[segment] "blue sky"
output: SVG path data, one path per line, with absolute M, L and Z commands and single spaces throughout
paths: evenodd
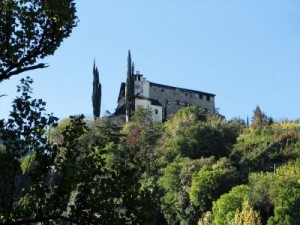
M 92 117 L 91 95 L 92 91 L 92 68 L 95 57 L 102 85 L 102 113 L 106 110 L 113 112 L 117 105 L 117 99 L 120 83 L 126 79 L 127 52 L 130 48 L 136 69 L 148 79 L 153 82 L 202 91 L 216 94 L 216 106 L 228 120 L 234 117 L 249 118 L 258 104 L 266 114 L 277 120 L 300 118 L 300 91 L 298 87 L 300 82 L 300 0 L 294 0 L 150 0 L 76 0 L 80 22 L 69 38 L 65 40 L 54 56 L 49 57 L 42 61 L 50 64 L 49 68 L 30 72 L 13 78 L 0 84 L 0 94 L 4 93 L 9 96 L 0 98 L 0 118 L 7 117 L 12 100 L 16 95 L 16 86 L 21 78 L 28 75 L 34 79 L 34 97 L 41 98 L 47 102 L 47 110 L 60 118 L 83 113 L 88 117 Z

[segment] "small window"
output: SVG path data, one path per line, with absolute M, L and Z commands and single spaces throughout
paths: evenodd
M 181 103 L 184 105 L 182 106 L 188 106 L 188 103 L 186 102 Z
M 209 101 L 210 101 L 210 96 L 206 96 L 206 100 Z
M 166 90 L 162 89 L 161 88 L 161 92 L 164 92 Z
M 176 100 L 175 103 L 176 105 L 180 105 L 180 101 Z
M 185 96 L 188 96 L 188 93 L 185 93 Z
M 155 109 L 155 114 L 158 114 L 158 109 Z
M 168 100 L 166 100 L 166 104 L 170 105 L 172 103 Z
M 203 95 L 201 94 L 199 94 L 199 98 L 202 99 L 203 99 Z

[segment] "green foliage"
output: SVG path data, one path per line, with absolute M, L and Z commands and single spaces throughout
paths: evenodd
M 55 126 L 51 127 L 48 133 L 47 132 L 47 137 L 51 143 L 63 144 L 63 132 L 66 128 L 66 127 L 71 125 L 71 120 L 70 118 L 66 118 L 59 121 L 59 123 Z
M 78 116 L 74 117 L 70 117 L 70 125 L 66 126 L 62 133 L 63 137 L 63 142 L 59 145 L 57 150 L 57 154 L 53 163 L 54 170 L 51 174 L 51 176 L 55 176 L 55 178 L 50 184 L 51 193 L 50 191 L 47 196 L 47 201 L 45 204 L 47 208 L 47 213 L 51 215 L 62 215 L 68 206 L 72 192 L 76 190 L 76 187 L 78 183 L 78 180 L 81 174 L 81 158 L 85 151 L 88 151 L 80 140 L 81 136 L 87 132 L 88 128 L 83 120 L 83 116 Z
M 250 196 L 249 200 L 254 207 L 259 211 L 262 217 L 262 222 L 266 222 L 267 218 L 269 218 L 273 213 L 273 204 L 271 200 L 270 191 L 272 188 L 274 184 L 275 177 L 274 173 L 267 172 L 265 173 L 258 172 L 256 173 L 251 173 L 249 176 Z
M 162 130 L 162 125 L 159 123 L 154 123 L 152 120 L 151 112 L 147 110 L 143 109 L 139 109 L 135 111 L 135 112 L 130 122 L 124 125 L 122 129 L 122 134 L 125 136 L 122 140 L 123 144 L 134 153 L 136 158 L 139 158 L 142 162 L 145 172 L 141 178 L 147 183 L 151 180 L 155 179 L 156 180 L 158 179 L 157 154 L 153 149 L 156 144 L 161 136 Z
M 221 134 L 218 130 L 206 123 L 197 123 L 197 124 L 185 127 L 181 130 L 181 135 L 176 138 L 174 138 L 174 142 L 170 143 L 172 148 L 177 152 L 179 152 L 181 156 L 185 157 L 189 157 L 195 159 L 202 157 L 206 157 L 213 156 L 220 157 L 222 148 L 222 141 Z
M 166 135 L 168 135 L 168 137 L 179 134 L 181 132 L 181 128 L 188 126 L 194 123 L 196 123 L 200 121 L 206 121 L 207 118 L 204 115 L 197 107 L 190 106 L 192 107 L 185 107 L 181 109 L 174 115 L 164 124 L 165 128 Z
M 250 187 L 246 185 L 240 185 L 232 188 L 230 192 L 222 195 L 217 201 L 213 203 L 213 216 L 214 214 L 213 223 L 211 224 L 218 225 L 224 225 L 231 224 L 234 220 L 236 211 L 242 209 L 242 203 L 249 198 Z
M 219 158 L 228 155 L 231 147 L 236 142 L 236 137 L 241 131 L 243 126 L 238 122 L 228 122 L 216 117 L 206 117 L 197 107 L 187 107 L 178 111 L 171 119 L 164 123 L 164 129 L 161 137 L 155 150 L 157 155 L 158 164 L 162 172 L 161 181 L 161 185 L 165 193 L 162 198 L 161 204 L 163 213 L 169 224 L 174 224 L 178 223 L 185 224 L 196 224 L 201 214 L 210 209 L 212 205 L 212 200 L 216 200 L 223 192 L 229 191 L 236 181 L 237 175 L 234 168 L 229 165 L 230 163 L 224 159 L 216 163 L 213 157 Z M 213 174 L 211 178 L 216 186 L 220 185 L 219 189 L 212 190 L 207 180 L 206 170 Z M 200 170 L 204 173 L 197 184 L 195 177 Z M 227 175 L 228 179 L 223 184 L 222 181 Z M 222 185 L 225 190 L 220 190 Z
M 60 224 L 66 223 L 81 224 L 157 224 L 192 225 L 197 223 L 202 225 L 215 224 L 300 224 L 298 206 L 300 202 L 298 195 L 300 188 L 300 166 L 299 161 L 300 143 L 298 134 L 300 130 L 299 122 L 279 122 L 256 127 L 245 127 L 244 122 L 239 119 L 228 121 L 215 117 L 206 117 L 195 107 L 185 107 L 163 124 L 153 123 L 150 111 L 144 110 L 137 110 L 128 123 L 122 127 L 115 126 L 109 119 L 94 120 L 86 120 L 81 116 L 71 117 L 56 124 L 57 120 L 53 115 L 45 113 L 45 102 L 31 98 L 31 79 L 25 78 L 17 90 L 22 94 L 14 100 L 11 114 L 8 120 L 0 120 L 1 138 L 3 142 L 0 147 L 0 224 L 27 224 L 31 223 Z
M 69 36 L 73 28 L 77 25 L 77 21 L 75 4 L 73 0 L 49 0 L 45 1 L 39 0 L 2 0 L 0 3 L 0 16 L 1 20 L 0 25 L 1 34 L 0 41 L 0 82 L 14 75 L 30 70 L 47 67 L 44 63 L 37 63 L 38 60 L 50 55 L 54 54 L 55 50 L 59 47 L 63 40 Z
M 30 85 L 32 82 L 31 78 L 21 79 L 21 84 L 18 88 L 18 92 L 21 92 L 21 96 L 16 98 L 13 102 L 13 109 L 7 122 L 2 123 L 3 126 L 1 130 L 4 149 L 0 155 L 0 184 L 0 191 L 2 198 L 0 205 L 1 212 L 4 216 L 4 221 L 8 223 L 20 217 L 25 217 L 30 216 L 34 213 L 39 216 L 43 211 L 42 204 L 45 203 L 45 195 L 49 190 L 47 186 L 48 179 L 47 175 L 49 174 L 51 168 L 50 166 L 56 155 L 56 147 L 47 142 L 46 132 L 50 127 L 56 124 L 57 118 L 51 115 L 45 113 L 45 103 L 41 99 L 37 100 L 30 97 L 31 91 Z M 30 193 L 32 193 L 30 198 L 35 201 L 34 210 L 30 212 L 22 210 L 24 208 L 22 204 L 26 202 L 21 199 Z M 23 172 L 21 165 L 22 157 L 29 153 L 34 155 L 34 160 L 30 162 L 30 166 L 23 166 Z
M 208 212 L 204 213 L 200 219 L 199 218 L 198 225 L 211 225 L 212 223 L 213 216 L 211 212 L 209 210 Z
M 136 181 L 140 183 L 140 190 L 149 195 L 147 200 L 148 202 L 145 208 L 148 208 L 148 216 L 144 215 L 145 219 L 146 217 L 154 219 L 159 210 L 159 189 L 157 181 L 159 179 L 160 173 L 159 168 L 156 161 L 157 157 L 156 153 L 153 150 L 154 147 L 161 135 L 162 130 L 162 126 L 158 123 L 154 123 L 152 120 L 151 112 L 143 109 L 139 109 L 134 112 L 134 114 L 130 121 L 125 125 L 121 131 L 123 136 L 121 141 L 121 145 L 125 147 L 125 151 L 131 154 L 136 162 L 139 166 L 139 174 L 138 181 Z
M 131 119 L 130 123 L 128 123 L 124 126 L 131 125 L 135 125 L 139 124 L 148 125 L 152 123 L 153 123 L 152 118 L 152 113 L 150 109 L 140 108 L 138 108 L 134 113 L 132 118 Z
M 184 157 L 188 157 L 192 159 L 197 159 L 203 157 L 207 157 L 214 156 L 218 158 L 229 155 L 230 149 L 235 142 L 237 136 L 240 132 L 239 128 L 235 125 L 224 120 L 214 117 L 207 118 L 202 114 L 200 110 L 195 107 L 187 107 L 180 110 L 168 121 L 164 125 L 165 129 L 162 136 L 160 143 L 157 149 L 158 152 L 161 156 L 162 163 L 170 162 L 177 156 Z
M 32 153 L 27 155 L 22 159 L 21 163 L 21 167 L 23 174 L 30 170 L 32 168 L 33 164 L 33 163 L 35 160 L 35 154 L 34 152 Z
M 167 192 L 170 190 L 176 189 L 181 186 L 180 185 L 179 175 L 181 170 L 183 166 L 184 161 L 188 159 L 176 158 L 174 162 L 170 163 L 164 170 L 164 175 L 161 179 L 161 184 Z
M 262 128 L 252 129 L 253 128 L 245 129 L 243 133 L 239 136 L 230 156 L 231 160 L 235 162 L 240 165 L 242 170 L 246 172 L 253 171 L 273 171 L 276 166 L 280 165 L 289 160 L 296 159 L 298 158 L 300 142 L 299 141 L 299 135 L 300 127 L 298 122 L 281 122 L 269 125 Z
M 180 216 L 181 218 L 180 212 L 182 207 L 180 203 L 183 199 L 184 197 L 184 193 L 181 189 L 181 184 L 179 176 L 181 170 L 183 166 L 183 159 L 178 159 L 174 161 L 174 163 L 169 164 L 169 166 L 164 170 L 164 174 L 162 177 L 160 182 L 162 187 L 165 191 L 166 192 L 161 201 L 162 201 L 161 208 L 162 206 L 162 211 L 165 217 L 169 224 L 174 224 L 178 221 L 180 221 Z M 179 198 L 180 195 L 180 200 Z
M 97 149 L 91 152 L 84 158 L 82 166 L 82 174 L 78 188 L 78 193 L 75 198 L 74 204 L 71 208 L 71 215 L 73 219 L 81 224 L 128 224 L 133 221 L 136 221 L 136 224 L 143 224 L 138 222 L 139 219 L 137 214 L 142 213 L 138 208 L 140 201 L 143 201 L 144 193 L 139 192 L 139 184 L 137 181 L 136 170 L 136 166 L 132 160 L 129 164 L 120 164 L 114 165 L 110 168 L 105 167 L 105 161 L 102 156 L 103 153 Z
M 145 185 L 148 179 L 142 178 L 148 170 L 142 163 L 145 155 L 138 154 L 139 148 L 127 149 L 119 128 L 108 122 L 102 121 L 87 124 L 82 115 L 62 122 L 60 128 L 53 133 L 47 132 L 57 119 L 51 115 L 43 115 L 45 103 L 41 100 L 31 100 L 30 93 L 32 80 L 28 78 L 22 81 L 22 85 L 18 88 L 23 94 L 14 101 L 14 109 L 8 122 L 1 121 L 3 145 L 0 154 L 0 193 L 2 197 L 0 203 L 0 212 L 3 218 L 0 222 L 25 224 L 36 222 L 57 223 L 62 220 L 80 224 L 150 224 L 154 222 L 158 204 L 155 200 L 156 190 L 152 190 L 153 185 Z M 54 143 L 50 143 L 48 137 L 52 136 Z M 143 139 L 145 144 L 149 139 Z
M 252 123 L 251 122 L 251 127 L 255 129 L 264 127 L 264 126 L 268 125 L 268 119 L 264 112 L 263 113 L 258 105 L 253 112 Z
M 275 206 L 274 211 L 274 216 L 269 219 L 268 221 L 268 225 L 279 224 L 299 224 L 300 222 L 299 215 L 300 217 L 300 212 L 298 208 L 300 201 L 299 193 L 300 189 L 300 185 L 298 181 L 287 180 L 285 179 L 277 182 L 276 183 L 275 193 L 276 197 L 274 195 L 274 202 Z
M 158 123 L 153 123 L 152 118 L 152 114 L 151 110 L 142 108 L 137 108 L 139 109 L 135 110 L 133 115 L 130 121 L 125 124 L 124 125 L 122 128 L 123 133 L 126 135 L 128 135 L 137 128 L 144 129 L 144 128 L 153 127 L 154 125 L 158 125 Z M 134 138 L 138 140 L 135 141 L 137 141 L 140 139 L 135 137 Z M 159 134 L 161 133 L 160 131 Z
M 294 162 L 291 162 L 287 164 L 276 169 L 276 173 L 252 173 L 249 177 L 249 183 L 250 191 L 249 200 L 255 209 L 259 211 L 261 216 L 261 220 L 263 224 L 298 224 L 299 213 L 296 206 L 299 202 L 298 194 L 299 190 L 299 185 L 300 171 L 299 162 L 298 161 Z
M 268 225 L 279 224 L 300 224 L 300 212 L 298 208 L 300 201 L 299 190 L 300 192 L 300 182 L 299 184 L 300 176 L 300 165 L 298 161 L 296 162 L 291 162 L 286 165 L 279 168 L 276 172 L 276 178 L 273 186 L 270 191 L 271 197 L 274 204 L 274 216 L 270 217 L 268 221 Z
M 198 206 L 201 214 L 205 212 L 210 210 L 212 206 L 212 202 L 218 199 L 222 194 L 227 192 L 236 184 L 237 180 L 237 174 L 235 168 L 231 166 L 226 158 L 223 158 L 217 162 L 217 163 L 210 167 L 206 167 L 202 168 L 199 172 L 194 175 L 192 179 L 192 185 L 190 191 L 190 198 L 193 203 Z
M 107 145 L 111 145 L 112 143 L 115 147 L 119 144 L 120 140 L 120 128 L 108 120 L 104 120 L 90 121 L 86 120 L 85 122 L 87 125 L 88 129 L 85 135 L 81 136 L 80 140 L 86 147 L 91 148 L 95 146 L 99 147 L 101 149 L 105 149 Z
M 174 224 L 178 223 L 183 224 L 195 224 L 199 217 L 199 212 L 198 208 L 191 201 L 189 196 L 189 192 L 191 187 L 192 179 L 193 174 L 200 170 L 203 166 L 210 166 L 215 162 L 214 158 L 209 158 L 207 159 L 203 158 L 196 160 L 192 160 L 188 158 L 181 158 L 177 157 L 174 161 L 167 166 L 163 171 L 163 174 L 160 180 L 160 184 L 162 189 L 164 190 L 164 194 L 161 199 L 161 205 L 162 211 L 165 217 L 169 224 Z
M 242 210 L 240 212 L 239 209 L 236 213 L 234 220 L 234 225 L 245 225 L 243 224 L 252 225 L 262 225 L 259 213 L 257 211 L 253 210 L 248 201 L 244 201 L 242 206 Z

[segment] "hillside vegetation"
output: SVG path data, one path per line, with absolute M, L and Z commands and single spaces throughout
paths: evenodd
M 152 122 L 150 113 L 146 110 L 137 110 L 130 122 L 120 127 L 113 124 L 110 118 L 104 118 L 100 120 L 88 120 L 80 116 L 71 117 L 58 123 L 54 116 L 45 113 L 45 103 L 41 100 L 31 99 L 30 79 L 24 79 L 19 89 L 21 94 L 13 103 L 11 115 L 8 120 L 1 120 L 1 138 L 3 142 L 0 146 L 0 224 L 27 224 L 38 222 L 45 224 L 100 224 L 207 225 L 261 225 L 300 224 L 300 163 L 299 159 L 300 143 L 299 137 L 300 125 L 299 121 L 287 121 L 275 122 L 264 114 L 258 106 L 254 111 L 251 123 L 248 127 L 242 119 L 227 120 L 217 117 L 208 117 L 195 107 L 185 107 L 162 124 Z

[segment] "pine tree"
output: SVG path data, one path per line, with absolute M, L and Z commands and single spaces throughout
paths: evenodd
M 133 63 L 131 59 L 131 54 L 129 49 L 128 53 L 127 66 L 127 70 L 126 89 L 125 93 L 126 115 L 126 120 L 129 121 L 129 120 L 133 115 L 135 108 L 135 104 L 134 85 L 134 67 Z
M 93 72 L 93 88 L 92 99 L 93 111 L 93 115 L 95 120 L 100 117 L 101 105 L 101 84 L 99 80 L 99 74 L 98 69 L 95 64 L 95 62 L 94 61 Z

